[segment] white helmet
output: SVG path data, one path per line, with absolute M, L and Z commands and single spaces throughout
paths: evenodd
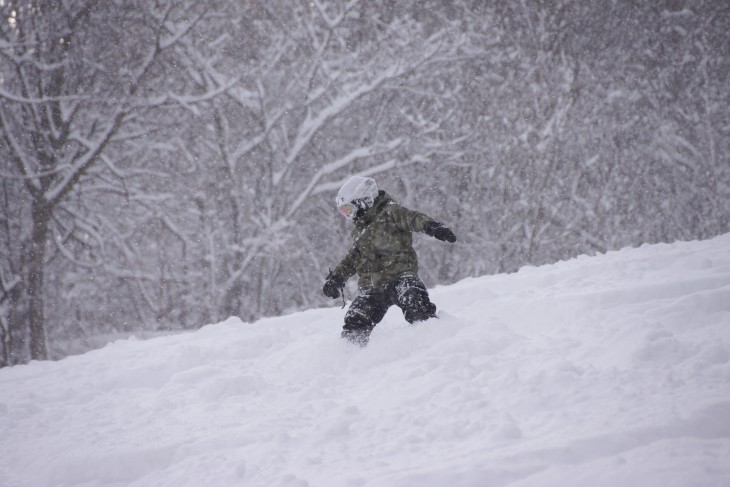
M 371 178 L 359 176 L 353 176 L 341 187 L 335 201 L 339 212 L 348 219 L 354 219 L 361 214 L 360 209 L 363 212 L 372 206 L 378 195 L 378 188 L 374 180 Z

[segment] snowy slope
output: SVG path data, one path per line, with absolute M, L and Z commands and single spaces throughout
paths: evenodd
M 244 325 L 236 317 L 192 333 L 141 341 L 120 341 L 94 352 L 53 363 L 37 363 L 0 370 L 0 486 L 420 486 L 670 486 L 730 486 L 730 234 L 707 241 L 648 246 L 502 275 L 469 280 L 430 291 L 441 310 L 441 319 L 410 328 L 393 307 L 364 351 L 347 346 L 338 339 L 344 309 L 319 309 Z

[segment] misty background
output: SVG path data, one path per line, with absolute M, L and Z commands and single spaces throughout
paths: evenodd
M 337 189 L 352 174 L 370 175 L 397 200 L 451 226 L 460 240 L 450 247 L 427 237 L 416 239 L 422 277 L 427 286 L 641 244 L 707 238 L 730 231 L 730 4 L 725 1 L 488 1 L 160 0 L 0 0 L 0 366 L 78 353 L 133 333 L 139 336 L 200 327 L 235 315 L 246 321 L 334 303 L 321 294 L 323 279 L 349 248 L 348 228 L 333 206 Z

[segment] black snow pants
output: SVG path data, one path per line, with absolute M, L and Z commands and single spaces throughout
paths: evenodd
M 403 274 L 393 281 L 376 288 L 361 290 L 355 298 L 345 316 L 342 337 L 363 347 L 367 344 L 372 328 L 382 320 L 390 306 L 397 305 L 403 312 L 405 319 L 410 323 L 427 320 L 436 316 L 436 307 L 430 300 L 425 286 L 418 276 L 411 274 Z

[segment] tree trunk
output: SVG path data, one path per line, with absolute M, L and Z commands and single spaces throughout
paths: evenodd
M 21 282 L 10 290 L 7 303 L 9 308 L 5 325 L 3 340 L 3 359 L 4 363 L 0 366 L 5 365 L 13 365 L 27 361 L 25 345 L 27 342 L 26 338 L 27 334 L 25 315 L 22 302 L 23 298 L 23 286 Z
M 28 262 L 28 284 L 27 291 L 29 302 L 28 316 L 30 332 L 30 344 L 31 360 L 47 360 L 47 348 L 45 326 L 43 291 L 45 256 L 45 246 L 48 234 L 48 225 L 51 214 L 51 205 L 44 201 L 33 201 L 33 225 L 31 243 Z

